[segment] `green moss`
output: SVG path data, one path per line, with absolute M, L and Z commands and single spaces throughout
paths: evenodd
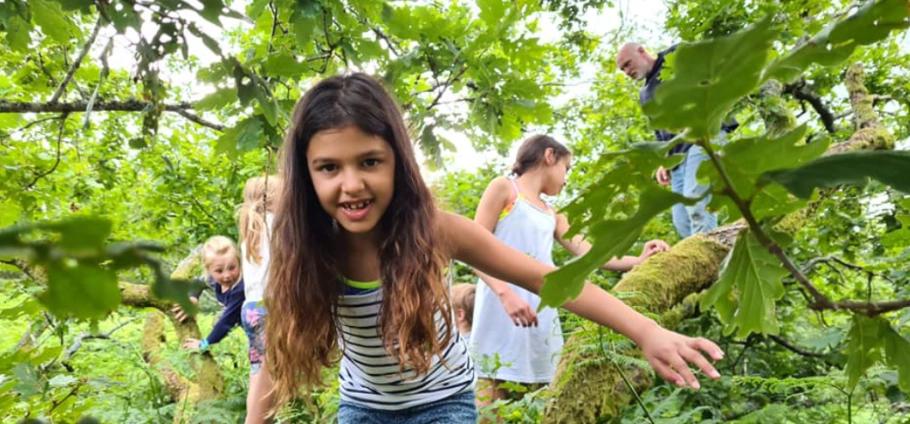
M 716 280 L 720 264 L 730 248 L 701 235 L 688 238 L 674 246 L 670 251 L 657 255 L 627 274 L 616 286 L 614 291 L 618 293 L 637 293 L 634 297 L 623 299 L 626 303 L 656 314 L 662 314 L 661 319 L 665 326 L 672 328 L 686 315 L 692 311 L 697 301 L 690 293 L 701 291 Z M 552 399 L 542 423 L 550 424 L 610 422 L 618 418 L 623 408 L 633 400 L 633 395 L 624 382 L 613 363 L 604 361 L 600 352 L 579 348 L 597 342 L 590 337 L 597 333 L 595 323 L 585 323 L 584 329 L 567 341 L 554 384 L 551 388 Z M 638 392 L 645 389 L 653 383 L 650 369 L 633 366 L 623 366 L 623 372 Z M 619 353 L 628 356 L 640 355 L 636 347 Z M 690 305 L 674 308 L 677 304 Z

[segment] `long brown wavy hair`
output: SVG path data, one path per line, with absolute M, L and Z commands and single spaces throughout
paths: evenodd
M 284 184 L 276 212 L 271 247 L 272 260 L 265 302 L 270 315 L 266 327 L 266 364 L 273 379 L 276 404 L 280 405 L 299 395 L 301 385 L 307 390 L 322 383 L 321 369 L 335 364 L 340 357 L 338 344 L 339 324 L 334 314 L 342 288 L 340 258 L 345 254 L 331 217 L 321 207 L 308 169 L 306 154 L 310 140 L 317 132 L 354 125 L 367 134 L 382 137 L 395 153 L 394 197 L 378 224 L 381 236 L 379 250 L 381 288 L 383 296 L 378 325 L 387 352 L 398 359 L 403 372 L 408 367 L 419 373 L 428 372 L 433 356 L 440 356 L 451 340 L 452 311 L 443 274 L 448 261 L 436 228 L 437 209 L 432 196 L 421 176 L 403 118 L 395 102 L 376 80 L 362 73 L 327 78 L 308 91 L 295 107 L 291 127 L 284 143 L 282 173 Z M 436 313 L 445 321 L 445 335 L 437 334 Z

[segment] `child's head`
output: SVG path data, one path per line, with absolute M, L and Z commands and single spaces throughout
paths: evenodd
M 524 141 L 518 151 L 516 161 L 512 168 L 512 172 L 519 176 L 532 171 L 544 173 L 544 185 L 541 192 L 555 197 L 565 185 L 567 173 L 571 165 L 571 152 L 563 145 L 548 135 L 534 135 Z
M 452 286 L 452 303 L 455 310 L 456 320 L 460 325 L 464 323 L 469 332 L 472 327 L 476 286 L 472 284 L 462 283 Z
M 347 259 L 355 247 L 378 251 L 383 300 L 378 324 L 387 350 L 417 372 L 428 370 L 432 356 L 440 354 L 450 335 L 438 336 L 434 315 L 439 310 L 451 329 L 451 307 L 442 273 L 447 263 L 436 229 L 436 207 L 430 192 L 422 179 L 404 121 L 394 101 L 376 80 L 361 73 L 325 79 L 307 92 L 296 107 L 283 150 L 283 188 L 272 235 L 272 261 L 265 305 L 282 319 L 267 322 L 268 356 L 276 378 L 276 395 L 281 401 L 292 395 L 302 380 L 306 387 L 321 382 L 321 366 L 330 365 L 337 359 L 337 324 L 332 312 L 340 294 Z
M 202 248 L 201 255 L 207 274 L 212 276 L 217 283 L 224 285 L 229 285 L 233 284 L 239 280 L 241 271 L 240 267 L 238 250 L 234 242 L 229 238 L 222 236 L 213 236 L 206 241 Z
M 267 225 L 265 217 L 267 212 L 274 212 L 282 184 L 281 177 L 271 176 L 254 177 L 247 180 L 244 190 L 244 200 L 238 211 L 239 234 L 241 242 L 246 244 L 247 248 L 246 252 L 247 260 L 257 264 L 261 262 L 261 256 L 259 250 L 260 242 L 267 229 Z

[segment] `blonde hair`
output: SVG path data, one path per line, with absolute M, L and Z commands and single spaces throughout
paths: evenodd
M 259 264 L 262 260 L 259 248 L 262 236 L 267 230 L 266 213 L 274 211 L 282 185 L 282 179 L 277 176 L 270 175 L 261 177 L 254 177 L 247 180 L 244 190 L 244 200 L 238 210 L 239 237 L 241 242 L 246 244 L 246 260 Z
M 452 295 L 452 303 L 455 310 L 461 309 L 465 311 L 465 314 L 468 324 L 473 325 L 472 319 L 474 310 L 476 286 L 473 284 L 463 283 L 453 285 L 451 289 Z
M 216 258 L 220 258 L 229 255 L 233 255 L 238 261 L 238 266 L 240 257 L 236 244 L 228 237 L 218 235 L 208 238 L 202 247 L 201 254 L 204 267 L 208 268 L 208 267 Z

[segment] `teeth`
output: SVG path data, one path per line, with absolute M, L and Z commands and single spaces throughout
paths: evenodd
M 359 210 L 364 208 L 368 205 L 369 205 L 370 201 L 362 201 L 364 202 L 354 203 L 348 203 L 343 205 L 344 209 L 355 210 Z

